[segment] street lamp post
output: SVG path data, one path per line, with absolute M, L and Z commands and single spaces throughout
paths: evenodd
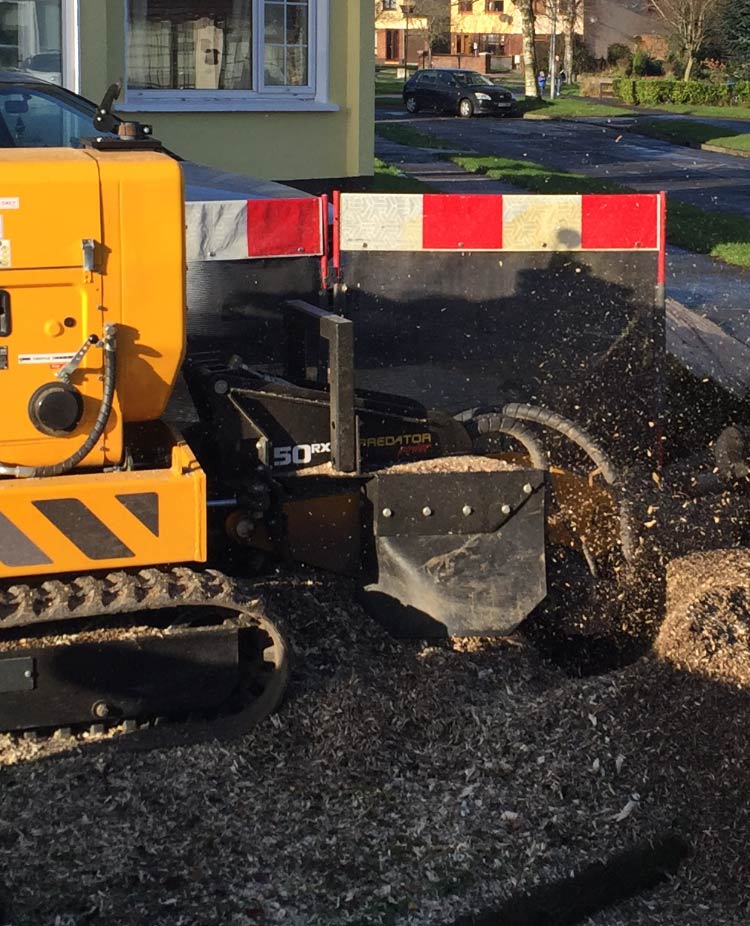
M 408 79 L 408 49 L 409 27 L 409 17 L 414 13 L 414 3 L 405 3 L 399 5 L 405 20 L 404 56 L 404 80 Z

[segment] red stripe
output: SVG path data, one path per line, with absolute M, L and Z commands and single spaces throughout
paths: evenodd
M 323 289 L 327 288 L 328 284 L 329 249 L 328 246 L 328 214 L 329 198 L 327 194 L 323 194 L 321 198 L 321 234 L 323 246 L 323 252 L 321 258 L 321 284 Z
M 340 273 L 341 261 L 340 241 L 341 207 L 340 201 L 341 197 L 340 191 L 333 191 L 333 237 L 332 260 L 334 271 L 337 275 Z
M 657 195 L 621 194 L 609 195 L 587 194 L 582 196 L 582 249 L 654 249 L 658 247 L 658 199 Z
M 320 199 L 313 197 L 299 199 L 249 200 L 247 206 L 248 256 L 253 258 L 283 256 L 322 255 L 320 211 Z
M 502 195 L 487 195 L 425 194 L 423 198 L 423 247 L 429 249 L 502 249 Z

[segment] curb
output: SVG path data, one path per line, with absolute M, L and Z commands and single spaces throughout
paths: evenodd
M 637 125 L 625 127 L 626 131 L 646 137 L 662 141 L 677 147 L 686 147 L 695 150 L 700 150 L 729 155 L 741 158 L 750 158 L 750 151 L 747 151 L 709 143 L 701 143 L 688 140 L 681 141 L 657 132 L 647 132 L 639 131 Z

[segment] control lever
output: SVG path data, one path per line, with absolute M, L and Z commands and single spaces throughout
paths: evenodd
M 97 109 L 97 113 L 93 120 L 95 129 L 100 132 L 117 134 L 117 127 L 120 121 L 119 118 L 112 113 L 112 107 L 115 101 L 119 98 L 122 87 L 121 81 L 117 81 L 109 86 L 100 104 Z
M 59 370 L 55 372 L 55 377 L 64 383 L 69 384 L 71 376 L 79 367 L 85 356 L 92 346 L 103 347 L 105 343 L 95 334 L 91 334 L 81 347 L 68 362 Z
M 109 86 L 99 106 L 93 120 L 94 127 L 98 133 L 114 134 L 124 141 L 142 141 L 152 139 L 152 126 L 133 121 L 123 121 L 111 111 L 115 101 L 119 98 L 122 88 L 122 81 L 117 81 Z

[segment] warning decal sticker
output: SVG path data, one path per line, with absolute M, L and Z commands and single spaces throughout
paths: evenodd
M 0 239 L 0 268 L 9 268 L 12 266 L 11 249 L 11 242 L 7 239 Z
M 64 364 L 68 362 L 75 356 L 74 353 L 46 353 L 42 354 L 19 354 L 18 359 L 18 364 Z

